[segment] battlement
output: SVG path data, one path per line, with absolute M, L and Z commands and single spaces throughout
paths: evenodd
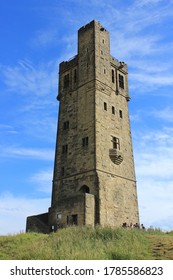
M 101 23 L 95 20 L 94 20 L 92 21 L 86 25 L 85 25 L 78 30 L 78 33 L 84 32 L 91 28 L 95 27 L 93 26 L 98 26 L 98 29 L 99 27 L 101 31 L 108 31 L 100 24 Z
M 77 65 L 78 61 L 78 55 L 76 55 L 74 56 L 67 61 L 64 61 L 60 63 L 59 68 L 60 72 L 64 72 L 68 70 L 68 69 L 73 67 L 73 66 Z
M 92 21 L 86 25 L 85 25 L 78 30 L 78 32 L 84 32 L 93 27 L 94 26 L 96 21 L 94 20 Z
M 118 60 L 112 56 L 111 57 L 111 64 L 117 68 L 119 70 L 125 73 L 128 73 L 128 67 L 126 63 Z

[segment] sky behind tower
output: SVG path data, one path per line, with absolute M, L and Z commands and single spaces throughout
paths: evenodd
M 90 0 L 86 1 L 80 0 L 36 0 L 0 0 L 0 35 L 1 41 L 0 50 L 0 214 L 0 234 L 16 233 L 25 230 L 26 216 L 47 212 L 51 202 L 51 195 L 58 109 L 56 98 L 58 91 L 58 66 L 61 61 L 67 60 L 77 54 L 77 30 L 94 19 L 98 21 L 110 32 L 111 48 L 111 54 L 120 61 L 125 61 L 129 68 L 129 91 L 131 98 L 129 105 L 139 204 L 140 220 L 144 225 L 158 227 L 167 230 L 173 230 L 173 83 L 173 0 Z

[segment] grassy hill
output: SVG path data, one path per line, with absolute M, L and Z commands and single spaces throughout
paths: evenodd
M 58 260 L 66 259 L 71 260 L 102 259 L 106 260 L 127 259 L 132 259 L 136 260 L 145 259 L 173 259 L 173 231 L 168 234 L 154 231 L 151 232 L 139 230 L 118 228 L 117 229 L 103 228 L 98 227 L 94 229 L 85 227 L 72 227 L 70 228 L 62 229 L 55 233 L 52 233 L 48 235 L 36 233 L 23 233 L 12 236 L 0 236 L 0 259 L 37 260 L 55 259 Z

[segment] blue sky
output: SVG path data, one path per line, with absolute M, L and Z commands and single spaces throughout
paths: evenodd
M 129 105 L 136 172 L 140 217 L 140 221 L 147 226 L 159 227 L 165 230 L 173 229 L 173 103 L 173 0 L 90 0 L 86 1 L 78 0 L 24 0 L 1 0 L 0 6 L 0 116 L 0 234 L 11 234 L 25 230 L 26 216 L 46 212 L 50 204 L 58 108 L 58 103 L 56 99 L 58 88 L 58 66 L 61 61 L 69 59 L 77 53 L 77 30 L 95 18 L 110 32 L 111 44 L 111 54 L 119 60 L 127 62 L 129 69 L 129 86 L 131 98 Z

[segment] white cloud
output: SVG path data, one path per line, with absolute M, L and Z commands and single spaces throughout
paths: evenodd
M 0 130 L 5 133 L 17 134 L 20 130 L 20 139 L 16 137 L 14 141 L 18 141 L 19 146 L 22 138 L 27 136 L 32 142 L 32 139 L 41 138 L 45 141 L 46 139 L 52 141 L 56 137 L 57 113 L 58 104 L 56 100 L 57 90 L 57 78 L 58 65 L 53 62 L 38 65 L 38 66 L 33 65 L 29 60 L 20 60 L 17 66 L 5 66 L 1 67 L 1 72 L 3 76 L 6 89 L 2 93 L 4 100 L 6 100 L 5 95 L 8 91 L 8 97 L 18 95 L 15 102 L 13 110 L 10 111 L 10 117 L 8 121 L 8 114 L 7 117 L 7 124 L 4 123 L 0 125 Z M 20 103 L 18 98 L 20 95 Z M 3 139 L 1 138 L 1 144 Z
M 150 27 L 152 28 L 152 30 L 147 30 L 152 32 L 153 28 L 153 26 L 157 24 L 157 25 L 173 15 L 172 6 L 172 1 L 166 1 L 166 4 L 164 0 L 143 0 L 139 1 L 137 0 L 128 8 L 126 27 L 128 28 L 132 31 L 141 31 L 145 29 L 143 28 Z
M 134 153 L 136 170 L 138 191 L 138 195 L 140 211 L 141 221 L 143 223 L 148 227 L 150 226 L 159 227 L 166 230 L 170 230 L 173 229 L 172 221 L 173 219 L 173 203 L 172 205 L 173 197 L 173 175 L 172 171 L 173 161 L 173 130 L 168 128 L 163 128 L 159 130 L 146 131 L 148 130 L 143 131 L 140 136 L 134 138 Z
M 38 191 L 39 191 L 50 194 L 50 193 L 52 189 L 51 184 L 53 177 L 53 170 L 51 169 L 47 170 L 43 170 L 36 173 L 32 175 L 32 176 L 29 181 L 37 185 L 38 187 Z
M 1 124 L 0 125 L 0 131 L 3 135 L 6 134 L 17 134 L 18 133 L 16 129 L 14 129 L 16 128 L 11 125 Z
M 7 90 L 11 91 L 16 92 L 16 94 L 28 95 L 28 93 L 33 95 L 34 96 L 44 96 L 49 94 L 52 92 L 56 92 L 57 78 L 56 73 L 57 71 L 55 63 L 51 62 L 45 64 L 42 64 L 35 66 L 30 61 L 26 60 L 22 60 L 15 66 L 1 66 L 1 71 L 3 75 L 4 79 L 4 82 L 6 86 Z
M 150 91 L 150 95 L 155 95 L 172 96 L 171 88 L 173 85 L 173 74 L 172 76 L 173 69 L 171 61 L 173 61 L 171 57 L 168 62 L 168 59 L 157 61 L 157 59 L 153 57 L 152 60 L 148 58 L 144 59 L 140 59 L 140 57 L 138 61 L 136 60 L 138 59 L 130 60 L 129 66 L 130 64 L 129 78 L 130 86 L 130 90 L 135 89 L 138 93 L 141 92 L 148 93 L 146 92 Z M 158 93 L 158 88 L 162 88 L 163 87 L 169 87 L 168 90 L 160 91 Z M 166 51 L 163 47 L 163 52 Z
M 117 3 L 114 2 L 110 3 L 104 7 L 104 13 L 103 22 L 108 26 L 111 33 L 116 33 L 123 34 L 127 37 L 133 37 L 142 32 L 144 39 L 147 34 L 151 34 L 156 35 L 156 30 L 159 24 L 166 20 L 173 15 L 172 6 L 172 2 L 170 1 L 165 2 L 161 1 L 159 5 L 156 1 L 136 1 L 132 1 L 132 3 L 122 7 Z M 159 28 L 158 34 L 162 34 L 161 33 Z M 146 31 L 146 28 L 150 28 Z
M 123 60 L 127 60 L 129 61 L 133 56 L 133 64 L 135 63 L 137 67 L 138 63 L 138 60 L 142 59 L 143 55 L 150 55 L 155 52 L 160 50 L 160 46 L 158 44 L 159 38 L 155 35 L 144 35 L 146 36 L 139 35 L 137 36 L 124 34 L 126 33 L 121 31 L 119 32 L 114 32 L 111 37 L 111 41 L 117 43 L 115 44 L 111 43 L 111 49 L 113 54 L 115 54 L 116 58 L 123 59 Z
M 141 222 L 146 225 L 146 227 L 154 226 L 155 227 L 159 227 L 164 230 L 172 230 L 173 228 L 172 219 L 173 221 L 173 207 L 172 203 L 173 199 L 173 180 L 168 182 L 166 182 L 163 178 L 162 182 L 161 180 L 155 180 L 151 177 L 147 179 L 145 176 L 141 178 L 139 175 L 140 180 L 137 180 L 138 184 L 138 192 L 139 210 Z
M 143 132 L 139 138 L 141 142 L 136 143 L 137 138 L 134 138 L 135 154 L 136 159 L 137 163 L 137 172 L 139 176 L 152 177 L 168 179 L 173 178 L 172 168 L 173 164 L 173 131 L 167 128 L 163 128 L 158 131 L 154 129 L 152 132 L 148 131 Z
M 158 74 L 152 75 L 148 74 L 140 72 L 141 73 L 133 73 L 130 75 L 131 80 L 141 83 L 145 86 L 146 84 L 150 86 L 150 85 L 155 86 L 158 88 L 160 86 L 172 86 L 173 84 L 173 75 L 171 74 L 169 74 L 169 75 L 165 73 L 163 76 L 163 74 L 157 75 Z
M 130 85 L 131 89 L 139 90 L 137 92 L 147 92 L 152 90 L 154 94 L 160 86 L 173 86 L 172 64 L 173 66 L 172 55 L 173 45 L 170 39 L 172 32 L 170 29 L 169 19 L 173 17 L 173 9 L 171 1 L 152 1 L 146 0 L 144 1 L 134 1 L 131 5 L 127 5 L 123 11 L 116 6 L 116 4 L 112 4 L 111 9 L 105 10 L 105 23 L 110 27 L 111 41 L 111 52 L 115 57 L 128 63 L 131 68 L 129 73 Z M 167 95 L 167 92 L 163 92 L 162 95 Z
M 163 0 L 139 0 L 141 1 L 136 0 L 135 3 L 136 6 L 141 7 L 142 7 L 149 4 L 158 4 L 159 2 L 163 2 Z
M 167 71 L 171 72 L 172 66 L 168 60 L 161 61 L 157 61 L 157 64 L 155 60 L 156 59 L 152 60 L 147 58 L 141 58 L 138 62 L 131 60 L 130 63 L 130 67 L 132 70 L 135 69 L 139 72 L 150 74 L 164 74 L 165 71 Z
M 139 122 L 141 122 L 142 110 L 138 110 L 135 112 L 130 113 L 130 121 L 135 123 L 136 124 Z
M 99 12 L 99 19 L 104 26 L 107 27 L 110 32 L 111 44 L 111 54 L 120 60 L 127 62 L 131 68 L 129 72 L 130 88 L 140 92 L 147 92 L 152 90 L 154 95 L 159 87 L 160 87 L 173 85 L 172 65 L 173 65 L 172 55 L 173 45 L 170 39 L 172 33 L 171 29 L 168 35 L 169 27 L 169 20 L 173 15 L 173 11 L 172 2 L 168 1 L 166 3 L 162 1 L 151 1 L 135 1 L 121 9 L 118 3 L 110 1 L 105 8 L 103 22 L 102 17 Z M 166 92 L 162 92 L 162 95 L 166 95 L 171 93 Z
M 51 28 L 47 28 L 47 29 L 37 31 L 34 38 L 31 41 L 31 45 L 33 48 L 33 45 L 38 47 L 47 47 L 48 45 L 52 45 L 56 43 L 56 45 L 59 41 L 59 35 L 56 29 Z
M 146 134 L 142 135 L 142 133 L 141 132 L 140 138 L 144 138 L 142 137 L 148 138 L 152 138 L 153 141 L 156 138 L 173 141 L 172 132 L 173 128 L 172 128 L 168 126 L 163 126 L 165 125 L 163 124 L 168 125 L 173 122 L 173 109 L 172 105 L 167 105 L 166 107 L 160 108 L 160 105 L 158 105 L 157 109 L 150 108 L 146 110 L 142 109 L 139 109 L 134 112 L 133 111 L 130 115 L 130 119 L 133 123 L 137 124 L 139 122 L 143 123 L 145 122 L 146 123 L 147 118 L 153 122 L 162 122 L 162 129 L 159 134 L 159 131 L 157 131 L 157 134 L 151 131 Z
M 42 160 L 47 160 L 52 161 L 54 158 L 54 150 L 48 149 L 37 149 L 31 148 L 13 147 L 9 147 L 1 146 L 0 148 L 1 152 L 1 156 L 2 158 L 11 157 L 24 158 L 22 157 L 28 158 L 32 158 Z
M 164 108 L 159 110 L 155 110 L 151 111 L 150 115 L 151 114 L 154 117 L 164 121 L 171 122 L 173 121 L 173 108 L 172 106 L 168 106 Z
M 0 235 L 13 234 L 18 233 L 21 231 L 25 231 L 26 227 L 26 220 L 27 216 L 39 214 L 43 213 L 48 211 L 48 207 L 50 204 L 50 198 L 38 199 L 39 198 L 34 199 L 22 197 L 16 197 L 9 193 L 4 193 L 6 194 L 0 194 L 0 210 L 1 214 L 0 225 Z
M 42 111 L 38 111 L 33 109 L 32 107 L 31 111 L 34 113 L 30 114 L 30 111 L 21 112 L 24 117 L 25 118 L 18 120 L 18 126 L 20 122 L 20 134 L 24 136 L 22 137 L 26 137 L 30 140 L 31 146 L 34 142 L 34 146 L 36 145 L 40 146 L 41 143 L 44 143 L 44 145 L 55 145 L 56 136 L 57 124 L 57 118 L 58 120 L 57 113 L 57 107 L 56 110 L 56 114 L 54 113 L 55 109 L 54 106 L 51 111 L 51 109 L 46 111 L 46 109 Z M 20 142 L 20 139 L 18 139 L 18 146 L 22 145 L 24 144 Z M 52 114 L 52 116 L 50 115 L 48 114 Z

